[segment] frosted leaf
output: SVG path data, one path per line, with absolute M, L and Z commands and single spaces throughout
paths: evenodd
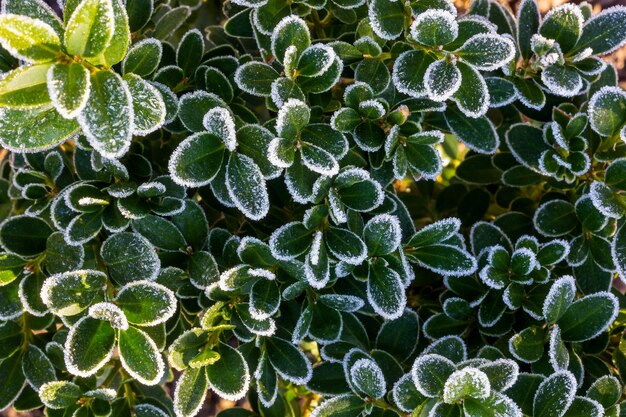
M 502 358 L 479 366 L 479 370 L 480 370 L 488 375 L 492 390 L 503 392 L 507 390 L 513 386 L 517 380 L 519 375 L 519 365 L 514 360 Z
M 310 251 L 310 255 L 309 260 L 312 265 L 318 265 L 320 253 L 321 249 L 321 245 L 323 244 L 323 233 L 320 231 L 316 231 L 314 235 Z
M 82 65 L 78 64 L 71 64 L 67 65 L 57 64 L 50 67 L 46 75 L 48 94 L 55 108 L 64 118 L 69 119 L 75 118 L 82 111 L 86 104 L 90 93 L 91 85 L 88 69 Z
M 117 395 L 116 391 L 111 388 L 97 388 L 95 389 L 86 391 L 83 394 L 85 397 L 101 399 L 108 401 L 113 401 L 116 399 Z
M 406 294 L 404 290 L 404 284 L 399 274 L 394 270 L 390 268 L 376 265 L 370 265 L 369 270 L 367 286 L 367 295 L 368 301 L 375 312 L 387 320 L 394 320 L 398 318 L 403 314 L 407 301 Z
M 386 391 L 386 382 L 382 371 L 378 364 L 372 360 L 363 358 L 356 361 L 350 369 L 350 374 L 352 382 L 358 390 L 375 399 L 379 399 L 383 397 Z
M 457 234 L 461 226 L 461 222 L 459 218 L 451 217 L 439 220 L 423 227 L 415 234 L 410 239 L 409 244 L 415 246 L 420 246 L 447 241 Z
M 402 230 L 397 217 L 389 214 L 379 214 L 370 219 L 365 226 L 364 233 L 365 241 L 370 251 L 374 249 L 374 239 L 381 242 L 380 246 L 384 245 L 386 254 L 394 251 L 401 246 Z M 367 237 L 369 232 L 372 236 Z
M 328 195 L 329 203 L 332 217 L 337 224 L 341 224 L 347 222 L 348 219 L 346 211 L 343 206 L 336 192 L 331 190 Z
M 195 368 L 188 368 L 182 373 L 177 382 L 174 391 L 173 400 L 173 407 L 176 417 L 192 417 L 197 415 L 205 401 L 207 393 L 208 382 L 206 375 L 205 368 L 193 369 Z
M 42 300 L 51 310 L 55 314 L 61 316 L 78 314 L 86 308 L 91 301 L 90 295 L 96 293 L 105 289 L 107 277 L 103 272 L 94 270 L 75 270 L 75 271 L 60 273 L 49 276 L 44 282 L 40 292 L 40 296 Z M 100 280 L 101 287 L 95 287 Z
M 426 354 L 418 357 L 413 364 L 411 371 L 412 378 L 416 388 L 422 395 L 431 398 L 435 398 L 441 395 L 448 377 L 455 372 L 456 367 L 452 361 L 438 354 Z
M 462 113 L 466 116 L 472 118 L 477 118 L 483 116 L 489 108 L 490 98 L 489 92 L 485 81 L 481 74 L 471 65 L 464 64 L 462 61 L 457 63 L 462 75 L 462 81 L 461 86 L 453 96 L 453 99 Z M 493 126 L 492 122 L 488 119 L 489 125 Z
M 305 273 L 305 277 L 308 283 L 314 288 L 319 289 L 323 289 L 328 283 L 330 279 L 330 270 L 327 264 L 323 271 L 321 275 L 317 272 L 319 268 L 313 269 L 313 267 L 318 267 L 318 264 L 312 264 L 311 258 L 311 254 L 307 254 L 306 259 L 304 266 Z M 326 264 L 328 261 L 326 257 Z
M 310 110 L 307 104 L 301 100 L 292 98 L 286 101 L 279 111 L 276 120 L 276 131 L 279 137 L 287 137 L 286 134 L 291 133 L 291 129 L 296 128 L 302 128 L 308 124 L 310 116 Z M 290 128 L 289 132 L 286 131 Z
M 553 283 L 544 301 L 542 312 L 546 320 L 550 323 L 556 322 L 565 312 L 574 300 L 576 293 L 576 284 L 575 279 L 571 276 L 563 276 Z
M 368 100 L 364 100 L 359 103 L 359 110 L 362 114 L 366 114 L 368 118 L 373 119 L 378 119 L 382 117 L 386 114 L 386 110 L 379 100 L 373 99 Z
M 140 77 L 134 74 L 127 74 L 124 78 L 130 92 L 133 103 L 133 135 L 145 136 L 155 131 L 164 124 L 166 115 L 166 106 L 160 91 L 154 86 Z
M 273 30 L 271 37 L 271 48 L 273 56 L 282 62 L 285 57 L 283 51 L 294 44 L 285 44 L 285 42 L 296 42 L 301 45 L 306 45 L 310 44 L 310 36 L 308 27 L 305 21 L 297 15 L 289 15 L 284 17 L 283 17 Z M 297 52 L 303 53 L 303 50 Z
M 168 124 L 174 121 L 178 113 L 179 107 L 179 100 L 175 93 L 167 86 L 159 82 L 153 81 L 149 82 L 158 89 L 162 96 L 164 100 L 167 113 L 165 117 L 164 124 Z
M 320 76 L 327 72 L 335 61 L 337 55 L 333 48 L 327 45 L 319 44 L 320 43 L 309 46 L 300 56 L 298 63 L 298 71 L 301 72 L 304 70 L 303 66 L 307 64 L 307 61 L 315 63 L 315 72 L 308 71 L 302 76 L 313 77 Z
M 90 317 L 100 320 L 109 321 L 112 327 L 118 329 L 127 330 L 129 326 L 128 322 L 124 313 L 119 307 L 114 304 L 106 302 L 101 302 L 91 306 L 88 311 Z
M 595 208 L 607 217 L 618 219 L 622 217 L 624 208 L 613 198 L 606 198 L 607 194 L 612 195 L 612 190 L 602 182 L 594 181 L 591 185 L 589 195 Z
M 490 381 L 485 373 L 476 368 L 470 367 L 466 367 L 451 374 L 445 383 L 443 395 L 444 402 L 450 404 L 454 404 L 458 401 L 468 397 L 479 399 L 485 399 L 490 396 L 491 388 Z
M 156 344 L 150 336 L 138 328 L 132 327 L 126 332 L 124 328 L 118 338 L 118 347 L 120 362 L 125 371 L 132 377 L 142 384 L 148 386 L 156 385 L 163 377 L 165 369 L 164 361 Z M 134 368 L 138 366 L 146 373 L 143 376 Z M 140 346 L 141 351 L 140 358 L 139 358 L 135 349 Z M 150 370 L 146 372 L 146 362 L 150 364 Z M 129 357 L 124 353 L 127 348 Z M 126 338 L 129 339 L 126 345 Z M 129 359 L 133 361 L 129 363 Z
M 133 121 L 134 116 L 131 93 L 127 85 L 120 76 L 110 71 L 99 71 L 91 76 L 91 91 L 86 105 L 78 116 L 77 119 L 90 145 L 103 156 L 107 158 L 119 158 L 127 152 L 131 145 Z
M 431 64 L 426 70 L 424 77 L 424 83 L 426 92 L 429 98 L 434 101 L 441 102 L 445 101 L 448 99 L 457 91 L 461 84 L 461 74 L 457 67 L 453 63 L 449 63 L 442 59 Z
M 564 97 L 572 97 L 578 95 L 583 86 L 582 78 L 576 70 L 572 68 L 556 64 L 554 65 L 550 65 L 541 72 L 541 79 L 544 84 L 553 94 Z
M 263 278 L 269 280 L 275 280 L 276 278 L 275 274 L 271 271 L 266 269 L 260 268 L 251 268 L 247 271 L 251 276 Z
M 563 370 L 567 370 L 569 363 L 569 353 L 563 342 L 561 338 L 561 333 L 559 325 L 555 325 L 552 329 L 550 334 L 548 354 L 550 364 L 555 371 Z
M 298 56 L 298 50 L 295 45 L 291 45 L 286 48 L 284 55 L 284 58 L 282 58 L 283 68 L 284 66 L 284 71 L 286 75 L 289 79 L 293 79 L 295 76 L 296 67 L 297 63 L 296 61 Z
M 417 54 L 419 59 L 420 51 L 411 50 L 401 53 L 394 62 L 392 73 L 392 82 L 396 89 L 400 92 L 415 98 L 421 98 L 426 96 L 426 91 L 422 78 L 413 79 L 409 76 L 415 73 L 415 64 L 414 66 Z
M 153 405 L 148 403 L 138 404 L 134 406 L 135 416 L 138 417 L 168 417 L 168 414 L 159 408 Z M 112 400 L 116 398 L 116 394 L 114 391 L 114 396 Z
M 492 71 L 501 67 L 513 59 L 515 54 L 515 46 L 513 42 L 510 38 L 495 34 L 480 33 L 473 36 L 469 39 L 455 52 L 464 60 L 479 70 L 488 71 Z
M 84 324 L 88 320 L 94 320 L 89 316 L 84 316 L 75 323 L 74 326 L 70 327 L 65 344 L 63 348 L 64 360 L 67 369 L 71 374 L 82 377 L 88 377 L 98 372 L 111 358 L 113 354 L 116 343 L 112 343 L 109 350 L 100 359 L 97 363 L 92 363 L 89 368 L 85 369 L 81 366 L 79 369 L 79 364 L 76 363 L 76 355 L 77 353 L 74 348 L 77 339 L 82 335 L 80 330 L 81 324 Z
M 155 181 L 150 181 L 152 182 L 147 182 L 142 184 L 137 187 L 137 191 L 138 193 L 142 193 L 153 190 L 160 195 L 166 192 L 166 190 L 167 190 L 165 185 L 159 182 Z
M 410 29 L 411 36 L 418 42 L 428 46 L 444 45 L 453 41 L 457 38 L 459 29 L 458 24 L 454 15 L 448 11 L 440 9 L 430 9 L 418 15 L 413 22 Z
M 355 94 L 359 97 L 368 97 L 365 99 L 369 99 L 373 98 L 373 91 L 369 85 L 364 82 L 360 81 L 355 81 L 355 82 L 347 86 L 344 91 L 343 98 L 344 103 L 348 104 L 350 102 L 351 104 L 353 100 L 350 99 L 351 96 Z M 360 93 L 359 90 L 363 90 Z
M 22 15 L 9 13 L 0 15 L 0 26 L 3 30 L 0 33 L 0 44 L 12 55 L 28 63 L 46 62 L 52 60 L 59 51 L 61 42 L 58 35 L 51 26 L 41 20 Z
M 61 409 L 72 406 L 82 395 L 82 389 L 71 381 L 59 380 L 57 381 L 51 381 L 42 385 L 39 390 L 39 397 L 44 405 L 48 408 L 53 410 L 57 409 Z
M 28 274 L 19 282 L 18 291 L 18 296 L 22 306 L 23 310 L 36 317 L 43 317 L 50 311 L 42 306 L 35 291 L 34 295 L 32 291 L 33 286 L 37 285 L 43 277 L 43 275 L 35 274 Z
M 320 300 L 326 305 L 334 309 L 339 311 L 350 312 L 355 312 L 361 309 L 365 304 L 363 300 L 357 296 L 344 294 L 324 294 L 320 296 Z
M 363 405 L 363 401 L 352 394 L 344 394 L 327 399 L 319 405 L 311 412 L 310 417 L 327 417 L 335 415 L 339 413 L 346 415 L 345 412 L 352 412 L 352 410 L 359 410 Z
M 152 326 L 163 323 L 170 319 L 175 314 L 177 307 L 177 298 L 173 291 L 163 285 L 153 282 L 145 280 L 140 280 L 129 283 L 123 286 L 116 295 L 115 300 L 125 308 L 131 310 L 128 314 L 127 319 L 132 323 L 144 326 Z M 153 320 L 146 321 L 146 316 L 135 318 L 134 315 L 144 315 L 148 313 L 154 317 Z M 133 302 L 141 304 L 143 308 L 134 308 Z
M 603 136 L 608 136 L 614 133 L 615 129 L 626 121 L 624 109 L 626 108 L 626 92 L 622 88 L 611 86 L 604 86 L 595 93 L 591 98 L 589 102 L 588 110 L 590 126 L 594 131 Z
M 237 154 L 232 153 L 229 159 L 226 170 L 226 187 L 230 197 L 238 209 L 248 218 L 252 220 L 260 220 L 266 216 L 270 207 L 269 198 L 265 181 L 261 171 L 254 161 L 249 157 L 241 153 Z
M 572 403 L 577 389 L 577 382 L 573 374 L 568 371 L 559 371 L 546 378 L 539 386 L 535 394 L 533 405 L 534 410 L 541 410 L 542 415 L 549 416 L 562 416 Z
M 214 108 L 208 111 L 203 118 L 203 125 L 208 132 L 213 134 L 223 140 L 227 149 L 232 152 L 236 149 L 237 145 L 236 129 L 234 121 L 230 113 L 227 109 L 220 107 Z
M 603 10 L 586 21 L 584 25 L 582 34 L 574 50 L 579 50 L 584 45 L 594 44 L 593 53 L 599 55 L 609 54 L 620 48 L 626 44 L 626 35 L 623 30 L 624 15 L 626 15 L 626 7 L 622 5 L 617 5 Z M 601 36 L 609 33 L 613 36 Z M 620 31 L 615 29 L 616 27 L 623 29 Z
M 339 165 L 335 158 L 327 151 L 319 147 L 306 142 L 301 148 L 301 156 L 303 164 L 312 171 L 325 176 L 335 176 L 339 171 Z

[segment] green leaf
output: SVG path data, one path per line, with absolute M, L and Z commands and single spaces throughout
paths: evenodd
M 450 98 L 458 89 L 461 83 L 461 74 L 456 65 L 445 60 L 444 58 L 431 64 L 427 69 L 424 75 L 425 79 L 425 88 L 428 96 L 431 100 L 438 101 L 444 101 Z
M 543 139 L 543 135 L 542 130 L 527 124 L 518 123 L 511 126 L 505 135 L 507 144 L 513 155 L 518 162 L 535 172 L 541 173 L 539 165 L 539 160 L 542 154 L 550 148 Z
M 261 171 L 254 161 L 248 156 L 238 153 L 231 153 L 226 169 L 226 185 L 230 197 L 239 210 L 248 218 L 254 220 L 259 220 L 265 217 L 269 210 L 269 198 L 264 178 Z
M 404 310 L 406 303 L 406 296 L 403 282 L 399 274 L 394 270 L 386 266 L 379 262 L 370 264 L 369 269 L 367 285 L 367 297 L 369 302 L 376 313 L 388 320 L 393 320 L 401 316 Z
M 221 166 L 224 155 L 225 146 L 223 141 L 213 134 L 205 132 L 201 132 L 190 136 L 181 143 L 171 156 L 168 167 L 173 180 L 179 184 L 188 187 L 199 187 L 209 184 L 216 176 Z
M 471 149 L 478 153 L 489 154 L 495 153 L 499 146 L 500 142 L 498 135 L 493 124 L 487 117 L 483 116 L 474 119 L 468 118 L 463 110 L 450 107 L 445 112 L 446 121 L 452 133 Z
M 350 378 L 355 387 L 361 392 L 371 398 L 378 399 L 382 398 L 386 392 L 386 381 L 383 372 L 378 364 L 371 359 L 363 358 L 358 360 L 350 367 Z
M 156 23 L 153 34 L 155 38 L 162 40 L 168 39 L 187 19 L 191 14 L 191 9 L 187 6 L 179 6 L 171 9 L 164 14 L 162 16 Z
M 301 222 L 292 222 L 284 225 L 275 230 L 270 239 L 269 244 L 273 256 L 281 260 L 289 260 L 295 258 L 308 250 L 313 239 L 314 230 L 308 230 Z
M 335 227 L 330 227 L 325 234 L 325 240 L 328 248 L 332 255 L 339 260 L 352 265 L 359 265 L 364 261 L 367 255 L 367 249 L 364 243 L 358 235 L 348 230 Z
M 122 73 L 124 74 L 133 73 L 143 77 L 149 76 L 151 74 L 157 69 L 161 60 L 163 48 L 161 42 L 153 38 L 146 38 L 132 45 L 122 63 Z
M 448 378 L 444 387 L 443 398 L 445 403 L 452 404 L 467 398 L 472 398 L 482 400 L 486 399 L 490 394 L 491 388 L 489 379 L 483 371 L 470 366 L 453 372 Z
M 242 355 L 239 351 L 224 343 L 220 342 L 220 344 L 213 349 L 220 355 L 220 359 L 213 364 L 205 368 L 209 386 L 221 397 L 230 401 L 236 401 L 244 397 L 249 388 L 250 379 L 249 368 Z
M 65 37 L 64 42 L 67 52 L 72 55 L 80 55 L 88 58 L 95 57 L 105 51 L 112 39 L 115 27 L 115 18 L 113 8 L 112 0 L 82 0 L 76 7 L 66 24 Z
M 418 391 L 424 396 L 432 398 L 439 398 L 443 393 L 445 384 L 449 377 L 455 372 L 456 368 L 453 362 L 443 356 L 436 354 L 426 354 L 417 358 L 413 365 L 411 372 L 413 380 Z
M 48 224 L 42 218 L 25 215 L 11 217 L 0 225 L 0 242 L 6 251 L 22 256 L 29 257 L 37 255 L 46 250 L 46 241 L 53 231 Z
M 408 246 L 419 247 L 441 243 L 451 238 L 456 234 L 457 234 L 461 226 L 460 220 L 456 218 L 446 218 L 430 224 L 422 228 L 412 236 L 407 244 Z
M 91 91 L 86 105 L 77 119 L 88 141 L 93 148 L 105 157 L 110 158 L 117 158 L 126 153 L 130 146 L 132 135 L 133 120 L 132 99 L 129 89 L 120 76 L 110 71 L 96 71 L 91 77 Z M 97 1 L 95 0 L 84 0 L 84 2 Z
M 550 324 L 554 324 L 563 316 L 575 298 L 576 292 L 575 280 L 570 276 L 564 276 L 554 282 L 544 302 L 543 309 L 543 314 L 546 320 Z
M 587 397 L 600 403 L 605 408 L 609 408 L 618 402 L 621 396 L 622 387 L 619 381 L 613 375 L 604 375 L 594 381 L 587 391 Z
M 600 417 L 606 415 L 603 408 L 600 404 L 585 397 L 580 397 L 576 396 L 573 401 L 571 405 L 563 416 L 566 417 Z
M 17 153 L 42 151 L 56 146 L 68 139 L 78 131 L 78 125 L 75 120 L 69 120 L 62 117 L 53 107 L 49 106 L 41 109 L 25 110 L 16 110 L 0 108 L 0 143 L 7 149 Z
M 34 19 L 30 17 L 12 14 L 4 14 L 0 16 L 0 43 L 2 47 L 16 57 L 30 63 L 48 62 L 54 60 L 61 52 L 61 46 L 59 36 L 51 26 L 38 19 Z
M 19 256 L 8 253 L 0 253 L 0 286 L 6 285 L 12 282 L 20 276 L 23 271 L 26 261 Z
M 100 252 L 102 259 L 107 267 L 111 278 L 119 284 L 126 284 L 131 282 L 145 279 L 150 280 L 156 279 L 160 266 L 160 262 L 155 250 L 148 240 L 136 233 L 123 232 L 111 236 L 102 244 Z
M 533 326 L 531 326 L 512 336 L 509 340 L 509 351 L 516 359 L 525 363 L 533 363 L 539 360 L 544 355 L 544 338 L 545 334 L 543 329 Z
M 419 14 L 414 21 L 411 27 L 411 36 L 418 42 L 424 45 L 433 47 L 440 45 L 445 45 L 455 40 L 458 34 L 458 24 L 453 14 L 448 11 L 439 9 L 431 9 Z
M 574 230 L 578 225 L 578 219 L 577 219 L 574 206 L 570 203 L 563 200 L 558 199 L 549 201 L 539 206 L 535 213 L 533 220 L 536 229 L 541 234 L 552 237 L 562 236 Z
M 582 51 L 590 47 L 595 55 L 601 55 L 610 53 L 622 46 L 626 41 L 626 29 L 622 23 L 626 17 L 626 7 L 622 6 L 615 6 L 599 13 L 595 16 L 585 22 L 582 34 L 572 52 L 573 53 Z
M 396 250 L 401 245 L 401 229 L 398 219 L 394 216 L 382 214 L 376 216 L 369 220 L 364 229 L 363 234 L 364 238 L 369 254 L 377 256 L 386 255 Z
M 418 98 L 425 96 L 426 92 L 424 82 L 425 73 L 427 69 L 435 60 L 431 55 L 421 50 L 412 50 L 401 53 L 394 62 L 392 76 L 394 85 L 399 92 Z
M 477 69 L 485 71 L 492 71 L 501 67 L 513 59 L 515 52 L 515 44 L 508 38 L 493 34 L 481 33 L 473 36 L 466 41 L 455 53 L 459 55 L 463 60 Z
M 152 244 L 158 248 L 170 251 L 177 251 L 184 250 L 187 246 L 184 238 L 182 234 L 174 224 L 167 220 L 159 216 L 152 215 L 148 215 L 139 219 L 133 220 L 132 225 L 133 230 L 140 234 L 149 240 Z
M 459 276 L 469 275 L 475 271 L 477 267 L 476 260 L 466 251 L 455 246 L 444 244 L 435 244 L 412 249 L 407 252 L 407 257 L 413 262 L 436 273 L 444 275 Z
M 403 4 L 391 0 L 374 0 L 369 3 L 369 13 L 370 23 L 375 33 L 380 37 L 387 40 L 391 40 L 397 38 L 403 33 L 406 16 Z
M 506 391 L 507 396 L 511 398 L 515 403 L 519 405 L 525 415 L 533 415 L 533 398 L 538 387 L 545 378 L 543 375 L 538 374 L 520 373 L 516 382 L 511 388 Z
M 184 34 L 178 46 L 176 53 L 176 61 L 178 66 L 183 69 L 183 72 L 188 76 L 194 72 L 202 60 L 202 57 L 204 53 L 204 38 L 198 29 L 192 29 Z
M 489 106 L 489 99 L 487 86 L 485 81 L 481 74 L 472 66 L 462 62 L 458 62 L 457 66 L 461 73 L 462 81 L 460 87 L 453 95 L 453 99 L 463 114 L 470 118 L 477 118 L 483 116 L 486 112 Z
M 557 322 L 561 330 L 562 337 L 564 341 L 573 342 L 580 342 L 592 339 L 607 329 L 616 318 L 618 311 L 618 300 L 613 294 L 604 292 L 598 292 L 584 297 L 574 302 L 567 310 Z
M 243 91 L 249 94 L 262 97 L 269 97 L 271 94 L 271 88 L 272 84 L 279 76 L 278 72 L 269 65 L 255 61 L 251 61 L 238 67 L 234 75 L 234 80 L 237 86 Z
M 583 86 L 582 76 L 572 67 L 556 64 L 544 69 L 541 74 L 541 78 L 543 83 L 553 94 L 564 97 L 571 97 L 579 94 Z
M 40 20 L 46 23 L 52 27 L 58 35 L 62 35 L 63 31 L 63 24 L 55 11 L 46 3 L 40 0 L 7 0 L 3 2 L 3 13 L 26 16 L 31 18 Z
M 517 16 L 517 42 L 522 58 L 526 60 L 532 56 L 531 42 L 532 36 L 538 32 L 540 21 L 540 14 L 538 5 L 536 0 L 523 0 L 519 6 Z
M 543 381 L 538 388 L 534 398 L 534 417 L 547 417 L 562 416 L 570 405 L 572 404 L 577 387 L 577 383 L 573 374 L 568 371 L 562 371 L 554 374 Z
M 41 65 L 23 66 L 18 68 L 6 74 L 0 81 L 0 105 L 10 108 L 19 109 L 26 109 L 35 108 L 50 103 L 51 98 L 48 94 L 46 75 L 51 64 L 39 64 Z
M 153 326 L 157 324 L 163 323 L 173 316 L 176 310 L 176 298 L 173 292 L 164 286 L 159 284 L 148 281 L 136 281 L 122 287 L 118 293 L 115 300 L 117 305 L 121 308 L 126 316 L 129 323 L 144 326 Z
M 82 111 L 86 104 L 89 96 L 90 86 L 90 78 L 88 69 L 81 64 L 73 63 L 68 64 L 56 64 L 52 66 L 48 72 L 48 91 L 55 108 L 61 115 L 67 119 L 74 118 Z
M 592 96 L 589 105 L 590 124 L 593 130 L 603 136 L 610 136 L 619 131 L 626 122 L 626 92 L 618 87 L 603 87 Z
M 41 349 L 34 345 L 30 344 L 27 351 L 22 358 L 22 371 L 27 381 L 34 389 L 39 390 L 45 384 L 55 380 L 56 378 L 56 374 L 52 363 Z
M 516 77 L 513 81 L 518 92 L 518 100 L 525 106 L 534 110 L 541 110 L 546 103 L 546 98 L 545 94 L 535 80 L 531 79 L 518 78 Z
M 87 377 L 96 373 L 108 362 L 112 355 L 115 344 L 115 332 L 109 321 L 96 319 L 89 316 L 85 316 L 78 321 L 69 331 L 65 345 L 65 364 L 69 372 L 78 376 Z
M 131 326 L 126 330 L 120 330 L 118 338 L 120 360 L 125 370 L 134 378 L 144 385 L 155 385 L 160 381 L 164 373 L 164 363 L 156 345 L 152 339 L 144 332 Z
M 107 278 L 106 274 L 95 270 L 78 270 L 80 271 L 65 272 L 53 275 L 46 279 L 41 291 L 41 297 L 43 301 L 50 310 L 56 314 L 62 316 L 70 316 L 78 314 L 89 306 L 103 290 L 106 284 Z
M 133 112 L 133 116 L 132 133 L 135 135 L 144 136 L 155 131 L 163 125 L 166 115 L 166 109 L 164 100 L 159 90 L 151 84 L 144 80 L 136 74 L 128 74 L 123 77 L 132 98 Z
M 41 387 L 39 394 L 40 397 L 45 406 L 51 409 L 62 409 L 70 407 L 76 404 L 82 393 L 82 391 L 78 385 L 70 381 L 50 381 Z
M 466 417 L 517 416 L 521 415 L 521 412 L 518 406 L 511 400 L 507 396 L 493 392 L 491 396 L 484 400 L 478 400 L 471 398 L 466 399 L 463 403 L 463 409 Z
M 305 21 L 295 15 L 290 15 L 282 19 L 274 29 L 271 38 L 271 48 L 273 56 L 280 62 L 286 65 L 286 53 L 291 46 L 295 47 L 296 52 L 296 57 L 303 53 L 305 49 L 309 47 L 311 40 L 308 28 Z
M 207 374 L 204 367 L 198 368 L 191 368 L 184 371 L 179 379 L 174 392 L 174 409 L 177 416 L 182 417 L 192 417 L 196 415 L 204 403 L 208 387 Z
M 564 4 L 556 7 L 547 13 L 539 29 L 539 33 L 545 37 L 550 39 L 554 39 L 559 45 L 563 53 L 568 53 L 577 43 L 582 31 L 584 20 L 583 14 L 577 5 L 569 4 Z
M 120 0 L 112 0 L 114 19 L 114 31 L 110 42 L 108 46 L 104 51 L 100 58 L 103 64 L 109 68 L 123 60 L 128 50 L 131 38 L 131 35 L 129 25 L 129 18 L 124 3 Z
M 320 405 L 312 412 L 311 417 L 352 417 L 361 414 L 365 408 L 366 404 L 358 397 L 352 394 L 347 394 L 343 395 L 337 396 L 327 400 Z
M 297 385 L 304 385 L 312 378 L 312 368 L 310 363 L 306 356 L 296 347 L 289 342 L 278 337 L 267 338 L 267 354 L 270 362 L 278 374 L 284 379 Z

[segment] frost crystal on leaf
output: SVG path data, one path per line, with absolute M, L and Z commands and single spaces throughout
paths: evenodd
M 207 131 L 217 136 L 224 141 L 227 149 L 232 152 L 237 148 L 237 140 L 234 120 L 227 109 L 219 107 L 209 110 L 203 118 L 203 124 Z
M 112 327 L 118 329 L 127 330 L 129 326 L 125 314 L 119 307 L 114 304 L 105 302 L 92 305 L 89 309 L 89 316 L 96 319 L 101 320 L 109 321 Z
M 466 397 L 470 397 L 478 399 L 485 399 L 490 395 L 491 389 L 490 381 L 485 373 L 478 369 L 471 367 L 466 367 L 451 374 L 448 378 L 445 384 L 443 394 L 444 403 L 453 404 Z

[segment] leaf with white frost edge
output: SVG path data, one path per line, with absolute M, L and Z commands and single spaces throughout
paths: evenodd
M 443 399 L 445 403 L 454 404 L 458 401 L 468 397 L 479 399 L 485 399 L 490 395 L 491 389 L 491 384 L 486 374 L 480 370 L 472 367 L 466 367 L 452 373 L 446 380 L 443 393 Z
M 427 95 L 432 101 L 442 102 L 447 100 L 457 91 L 461 84 L 461 73 L 455 65 L 442 59 L 429 65 L 424 75 L 424 84 Z
M 56 110 L 66 119 L 71 119 L 77 116 L 83 109 L 86 105 L 90 93 L 91 85 L 89 71 L 83 66 L 79 64 L 73 63 L 71 64 L 55 64 L 47 71 L 47 83 L 48 93 L 53 103 Z
M 193 417 L 199 412 L 206 397 L 208 385 L 205 368 L 189 368 L 184 371 L 177 382 L 174 394 L 174 399 L 173 403 L 174 411 L 177 417 Z
M 118 345 L 120 361 L 124 369 L 134 378 L 142 384 L 149 386 L 158 384 L 162 378 L 165 370 L 163 359 L 155 343 L 151 337 L 141 330 L 134 327 L 130 327 L 126 330 L 120 331 L 118 338 Z
M 533 407 L 535 411 L 534 417 L 562 417 L 573 401 L 577 387 L 577 383 L 575 378 L 571 372 L 567 371 L 560 371 L 550 376 L 541 383 L 538 388 L 533 401 Z
M 455 53 L 459 55 L 461 59 L 468 63 L 478 70 L 487 71 L 492 71 L 501 67 L 513 59 L 515 54 L 515 46 L 512 40 L 506 37 L 500 35 L 480 33 L 473 36 L 466 41 Z
M 235 123 L 230 113 L 226 108 L 218 107 L 208 111 L 203 118 L 203 125 L 208 132 L 222 139 L 227 149 L 232 152 L 236 150 L 237 144 L 236 130 Z
M 150 281 L 143 280 L 131 282 L 125 285 L 120 289 L 115 298 L 116 303 L 125 311 L 125 315 L 130 323 L 145 326 L 152 326 L 163 323 L 173 316 L 176 311 L 177 301 L 176 297 L 173 291 L 163 285 Z
M 438 354 L 426 354 L 418 357 L 415 361 L 412 368 L 411 373 L 414 383 L 418 391 L 423 395 L 430 398 L 437 398 L 442 394 L 448 377 L 455 372 L 456 367 L 452 361 Z
M 369 268 L 367 287 L 367 293 L 368 301 L 376 313 L 388 320 L 393 320 L 401 316 L 407 303 L 406 295 L 403 284 L 399 274 L 394 270 L 388 267 L 377 264 L 371 264 Z
M 386 382 L 382 371 L 379 365 L 371 359 L 359 359 L 354 363 L 350 369 L 350 374 L 352 382 L 358 390 L 370 397 L 375 399 L 379 399 L 383 397 L 386 391 Z
M 547 322 L 550 324 L 556 323 L 559 319 L 566 311 L 574 300 L 576 293 L 576 286 L 575 279 L 571 276 L 563 276 L 553 283 L 545 299 L 543 306 L 543 314 Z
M 64 348 L 64 359 L 66 367 L 71 374 L 83 377 L 88 377 L 98 372 L 109 360 L 112 356 L 115 345 L 115 336 L 114 331 L 109 322 L 95 319 L 85 316 L 78 321 L 74 326 L 70 328 Z M 81 343 L 89 342 L 95 337 L 100 338 L 100 343 L 98 343 L 96 353 L 92 348 L 89 352 L 89 360 L 83 356 L 85 352 L 81 352 Z
M 215 349 L 221 356 L 220 360 L 206 368 L 208 383 L 212 390 L 216 392 L 221 397 L 230 401 L 237 401 L 245 396 L 250 386 L 250 373 L 248 365 L 243 356 L 238 350 L 222 342 Z

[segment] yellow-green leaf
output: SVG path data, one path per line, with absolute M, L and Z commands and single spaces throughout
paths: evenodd
M 0 15 L 0 44 L 15 57 L 31 63 L 47 62 L 53 60 L 60 52 L 60 41 L 59 37 L 52 27 L 40 20 L 24 16 L 12 14 Z
M 50 102 L 46 85 L 46 75 L 52 64 L 41 64 L 37 65 L 20 67 L 8 73 L 0 82 L 0 105 L 7 107 L 19 109 L 24 109 L 38 107 Z
M 78 55 L 86 57 L 95 57 L 104 52 L 107 47 L 109 46 L 113 36 L 115 24 L 115 18 L 113 9 L 112 0 L 82 0 L 73 12 L 66 25 L 65 40 L 66 51 L 72 55 Z

